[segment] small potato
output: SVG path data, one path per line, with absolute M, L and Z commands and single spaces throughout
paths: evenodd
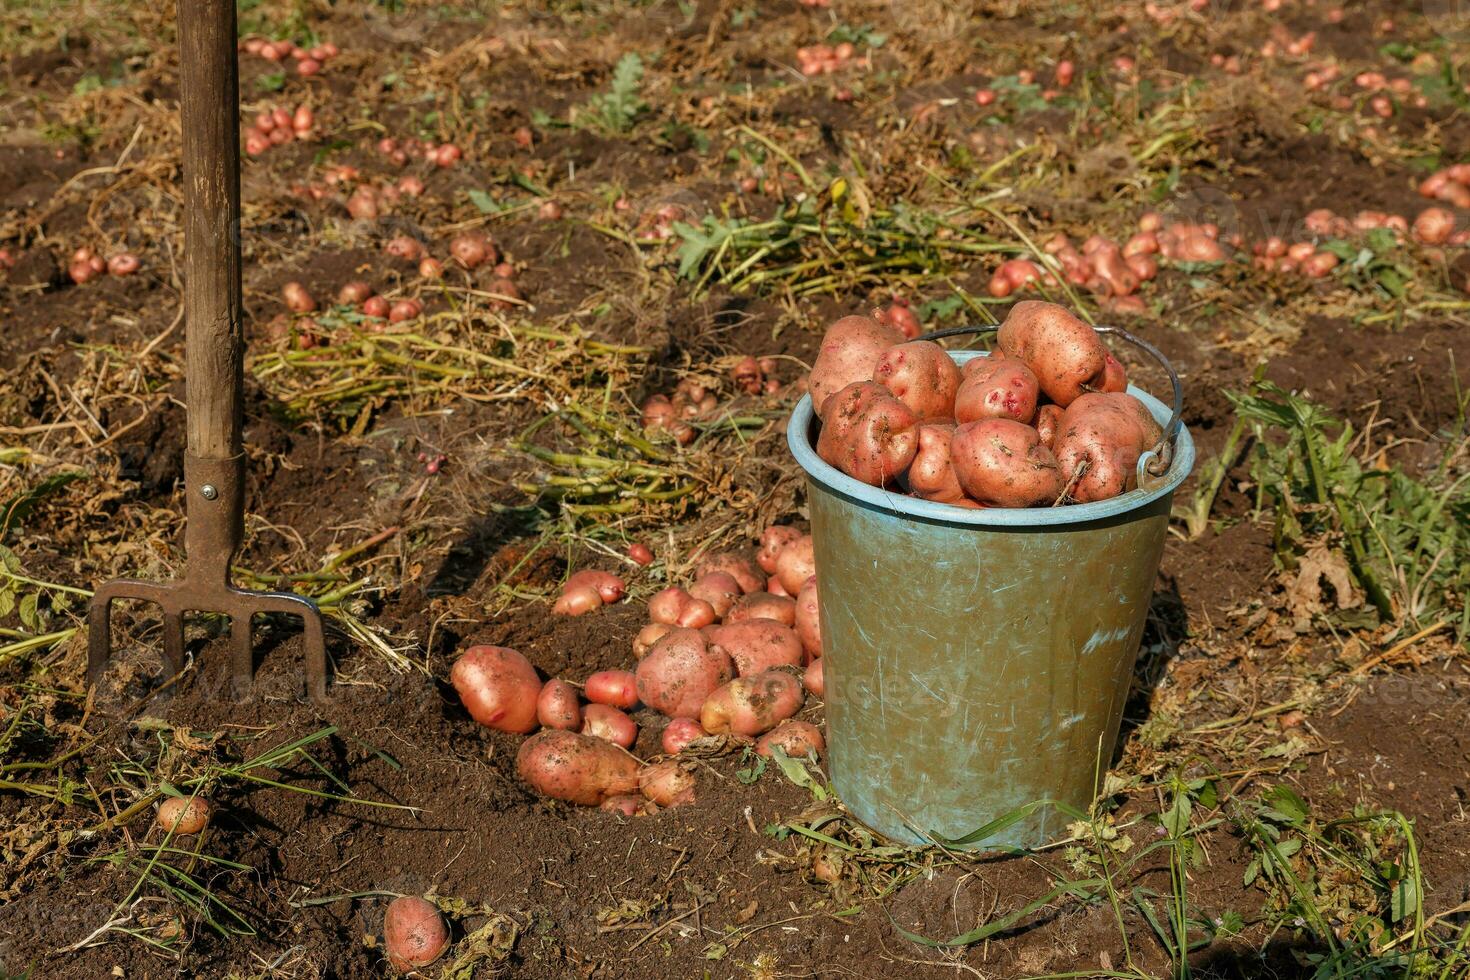
M 955 427 L 952 423 L 929 423 L 918 427 L 919 447 L 906 477 L 908 489 L 923 499 L 945 503 L 958 503 L 966 499 L 953 470 L 950 458 L 950 443 Z
M 1005 507 L 1027 507 L 1051 505 L 1063 488 L 1062 472 L 1052 451 L 1041 445 L 1037 430 L 1021 423 L 1005 419 L 987 419 L 958 426 L 951 440 L 952 465 L 960 484 L 971 498 L 983 505 Z
M 692 768 L 675 760 L 667 760 L 645 766 L 639 773 L 638 781 L 640 790 L 646 798 L 663 807 L 672 807 L 694 803 L 696 780 Z
M 1035 424 L 1041 443 L 1049 449 L 1055 450 L 1055 439 L 1064 411 L 1058 406 L 1049 404 L 1041 406 L 1037 413 Z
M 729 681 L 710 694 L 702 706 L 699 717 L 703 729 L 712 734 L 736 734 L 754 737 L 769 730 L 799 711 L 804 701 L 803 686 L 795 675 L 781 670 L 772 670 Z
M 880 357 L 871 379 L 882 385 L 922 421 L 953 417 L 956 393 L 960 384 L 959 368 L 947 352 L 937 344 L 929 341 L 914 341 L 889 348 Z
M 632 709 L 638 702 L 635 676 L 632 671 L 620 670 L 598 671 L 589 676 L 584 686 L 584 692 L 587 700 L 599 704 L 608 705 L 624 710 Z
M 512 649 L 487 645 L 477 645 L 469 648 L 455 663 L 451 670 L 451 681 L 471 717 L 482 725 L 504 732 L 528 733 L 537 727 L 537 704 L 543 685 L 534 668 L 524 656 Z
M 430 965 L 441 956 L 450 944 L 449 928 L 438 908 L 427 900 L 414 896 L 399 896 L 389 904 L 384 917 L 384 945 L 391 967 L 403 973 Z
M 565 588 L 587 585 L 596 589 L 602 602 L 608 604 L 616 603 L 626 594 L 626 586 L 624 580 L 615 574 L 604 571 L 587 569 L 579 571 L 569 576 Z
M 922 325 L 917 316 L 905 301 L 896 300 L 892 304 L 880 311 L 876 318 L 879 323 L 894 327 L 900 331 L 907 340 L 914 340 L 923 333 Z
M 762 570 L 769 575 L 775 573 L 777 560 L 782 550 L 788 545 L 803 536 L 798 529 L 783 525 L 771 525 L 762 534 L 756 562 Z
M 702 575 L 689 589 L 689 595 L 695 599 L 704 601 L 712 607 L 717 619 L 723 619 L 742 592 L 740 584 L 728 572 L 714 571 Z
M 450 243 L 449 250 L 452 257 L 463 267 L 470 270 L 487 263 L 493 264 L 499 259 L 495 247 L 483 232 L 469 231 L 455 236 Z
M 655 644 L 648 654 L 639 663 L 635 673 L 639 698 L 645 705 L 670 717 L 697 718 L 708 695 L 733 677 L 733 662 L 723 650 L 711 649 L 704 636 L 696 629 L 681 628 L 672 630 Z
M 757 567 L 747 559 L 729 552 L 722 552 L 706 556 L 696 567 L 696 578 L 702 578 L 715 572 L 722 572 L 732 577 L 738 583 L 741 593 L 749 594 L 761 591 L 764 585 L 764 579 Z
M 594 703 L 586 706 L 583 712 L 583 724 L 580 730 L 581 734 L 600 738 L 624 748 L 631 748 L 637 739 L 637 724 L 625 713 L 617 708 L 604 704 Z
M 635 657 L 640 659 L 645 656 L 656 642 L 669 632 L 677 627 L 671 624 L 657 623 L 650 623 L 642 628 L 635 638 L 633 644 L 633 650 Z
M 610 797 L 601 804 L 599 809 L 603 811 L 618 813 L 629 817 L 641 815 L 647 802 L 643 796 L 627 794 Z
M 695 629 L 699 629 L 714 622 L 717 618 L 714 608 L 707 602 L 695 598 L 681 588 L 671 587 L 658 592 L 649 602 L 649 616 L 656 623 L 663 623 Z
M 825 751 L 825 740 L 819 728 L 811 723 L 792 719 L 785 720 L 757 740 L 755 751 L 759 756 L 772 757 L 772 747 L 778 746 L 791 758 L 803 758 L 811 754 L 820 755 Z
M 303 313 L 314 312 L 317 308 L 317 304 L 303 285 L 295 280 L 284 284 L 280 292 L 288 309 L 295 313 Z
M 1125 392 L 1128 384 L 1125 366 L 1109 351 L 1106 356 L 1103 382 L 1100 390 L 1107 392 Z
M 357 306 L 375 294 L 375 290 L 368 282 L 360 280 L 354 280 L 343 285 L 338 291 L 336 300 L 338 304 Z
M 748 676 L 781 666 L 801 666 L 803 647 L 794 630 L 771 620 L 757 619 L 711 627 L 705 632 L 711 648 L 723 650 L 732 660 L 737 676 Z
M 822 459 L 853 478 L 873 486 L 890 486 L 908 469 L 918 448 L 917 429 L 919 417 L 878 383 L 867 381 L 852 384 L 831 397 L 816 448 Z
M 156 814 L 156 823 L 166 832 L 185 835 L 198 834 L 206 827 L 211 814 L 211 806 L 206 799 L 197 796 L 192 798 L 172 797 L 160 804 Z
M 801 588 L 796 600 L 796 619 L 795 630 L 798 638 L 808 658 L 816 659 L 822 657 L 823 651 L 819 613 L 818 579 L 813 575 Z
M 674 718 L 665 728 L 661 737 L 661 745 L 665 753 L 672 755 L 678 754 L 692 742 L 706 735 L 698 721 L 691 718 Z
M 758 620 L 774 621 L 788 627 L 795 626 L 796 610 L 796 602 L 788 596 L 778 596 L 765 592 L 757 592 L 743 597 L 736 601 L 724 618 L 725 624 L 730 624 Z
M 537 701 L 537 720 L 544 728 L 574 731 L 580 729 L 582 724 L 582 709 L 577 691 L 570 683 L 559 679 L 553 679 L 546 682 L 542 689 Z
M 824 336 L 810 376 L 808 388 L 816 414 L 826 422 L 825 404 L 830 397 L 855 382 L 871 380 L 879 360 L 887 349 L 904 342 L 904 334 L 895 327 L 878 323 L 869 317 L 853 315 L 841 318 L 829 327 Z
M 817 573 L 815 561 L 813 541 L 810 535 L 802 535 L 781 552 L 777 563 L 776 576 L 788 596 L 797 596 L 806 580 Z
M 1161 435 L 1161 428 L 1141 402 L 1126 393 L 1099 393 L 1086 394 L 1072 403 L 1061 419 L 1056 440 L 1056 458 L 1066 483 L 1072 486 L 1071 497 L 1080 503 L 1108 499 L 1134 488 L 1136 484 L 1136 464 L 1140 455 L 1154 445 Z
M 1039 301 L 1022 301 L 1012 307 L 998 334 L 998 343 L 1007 355 L 1024 362 L 1036 377 L 1040 390 L 1058 405 L 1065 407 L 1086 391 L 1099 389 L 1102 383 L 1107 353 L 1105 346 L 1093 329 L 1061 306 Z
M 990 363 L 992 358 L 976 358 L 969 363 L 981 365 L 968 372 L 958 390 L 954 406 L 955 418 L 960 424 L 990 418 L 1003 418 L 1030 425 L 1034 417 L 1039 396 L 1038 381 L 1033 371 L 1020 360 L 1005 358 Z
M 597 806 L 609 797 L 637 792 L 639 763 L 634 757 L 610 742 L 570 731 L 544 730 L 524 741 L 517 754 L 517 771 L 521 778 L 543 795 L 579 805 Z
M 566 588 L 553 605 L 552 613 L 556 615 L 577 616 L 592 612 L 601 607 L 603 602 L 599 593 L 595 587 L 585 584 Z
M 824 666 L 825 658 L 819 658 L 812 661 L 805 670 L 802 680 L 803 685 L 807 691 L 819 698 L 824 697 Z

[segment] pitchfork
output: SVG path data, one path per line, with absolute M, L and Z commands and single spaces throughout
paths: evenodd
M 309 690 L 314 699 L 325 696 L 326 661 L 322 615 L 313 601 L 293 594 L 243 590 L 232 586 L 230 568 L 243 536 L 245 456 L 242 443 L 243 377 L 238 116 L 235 0 L 178 0 L 184 181 L 187 444 L 184 462 L 186 525 L 186 564 L 183 578 L 170 584 L 121 579 L 98 587 L 88 613 L 89 680 L 95 684 L 111 654 L 109 611 L 114 598 L 139 599 L 157 603 L 163 610 L 163 658 L 174 676 L 184 667 L 184 613 L 221 612 L 231 620 L 233 675 L 238 690 L 253 682 L 252 616 L 258 613 L 285 613 L 302 617 L 305 628 L 305 661 Z

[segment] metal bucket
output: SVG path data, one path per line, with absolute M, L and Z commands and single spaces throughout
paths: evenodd
M 863 484 L 827 464 L 814 452 L 818 424 L 808 395 L 799 402 L 788 426 L 788 445 L 808 476 L 808 501 L 818 571 L 830 771 L 833 787 L 854 816 L 891 839 L 908 843 L 950 842 L 1039 800 L 1088 807 L 1110 762 L 1163 550 L 1174 492 L 1194 465 L 1194 443 L 1178 419 L 1182 401 L 1177 377 L 1164 360 L 1175 387 L 1172 407 L 1129 385 L 1165 429 L 1164 441 L 1139 462 L 1140 488 L 1106 501 L 1049 508 L 967 510 L 926 501 Z M 1051 806 L 1039 805 L 972 847 L 1035 846 L 1053 838 L 1070 819 Z M 1118 329 L 1098 328 L 1133 341 L 1163 360 L 1153 348 Z M 954 351 L 959 364 L 983 353 Z

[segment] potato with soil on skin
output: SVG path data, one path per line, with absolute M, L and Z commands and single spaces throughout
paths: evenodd
M 987 419 L 958 426 L 951 440 L 951 456 L 955 474 L 967 494 L 981 505 L 1014 508 L 1051 505 L 1061 492 L 1064 484 L 1061 468 L 1052 452 L 1041 444 L 1038 432 L 1029 426 L 1006 419 Z
M 405 972 L 430 965 L 442 955 L 451 942 L 449 928 L 436 905 L 416 896 L 399 896 L 389 904 L 384 917 L 384 943 L 390 964 L 396 971 Z
M 1106 392 L 1125 392 L 1128 384 L 1126 370 L 1122 363 L 1109 350 L 1106 354 L 1103 381 L 1100 390 Z
M 1041 443 L 1050 449 L 1055 450 L 1055 440 L 1064 410 L 1056 405 L 1049 404 L 1041 406 L 1038 410 L 1035 421 L 1035 426 Z
M 653 622 L 697 629 L 715 622 L 717 618 L 714 608 L 707 602 L 697 599 L 680 587 L 670 587 L 661 591 L 650 599 L 648 609 L 650 618 Z
M 804 702 L 804 693 L 801 681 L 794 674 L 781 670 L 770 670 L 728 682 L 710 694 L 700 710 L 700 722 L 704 730 L 712 734 L 736 734 L 754 737 L 768 731 L 800 710 Z
M 873 381 L 883 386 L 924 422 L 953 416 L 956 393 L 960 385 L 960 370 L 945 349 L 930 341 L 914 341 L 889 348 L 880 358 L 872 376 Z
M 606 604 L 616 603 L 626 595 L 626 584 L 622 578 L 613 573 L 599 570 L 585 569 L 572 574 L 565 583 L 564 590 L 582 586 L 590 586 L 596 590 L 601 601 Z
M 723 650 L 731 659 L 737 676 L 748 676 L 782 666 L 802 666 L 803 647 L 794 630 L 777 622 L 769 620 L 756 619 L 710 627 L 705 632 L 712 648 Z
M 583 723 L 580 730 L 582 734 L 603 739 L 626 749 L 631 748 L 636 741 L 638 729 L 637 724 L 624 712 L 614 707 L 599 703 L 591 703 L 583 711 Z
M 906 472 L 918 449 L 917 428 L 920 420 L 910 409 L 879 384 L 869 381 L 852 384 L 833 395 L 828 404 L 828 412 L 817 442 L 817 453 L 825 461 L 849 476 L 872 486 L 890 486 Z
M 578 616 L 593 612 L 604 604 L 597 589 L 588 583 L 566 588 L 552 605 L 552 615 Z
M 576 690 L 570 683 L 559 679 L 553 679 L 546 682 L 542 689 L 537 701 L 537 721 L 545 728 L 574 731 L 580 729 L 582 722 L 582 713 L 580 699 Z
M 1136 484 L 1136 464 L 1140 455 L 1154 446 L 1162 434 L 1162 429 L 1143 404 L 1129 393 L 1098 393 L 1083 395 L 1070 405 L 1060 420 L 1056 442 L 1056 456 L 1065 485 L 1071 486 L 1070 496 L 1079 503 L 1109 499 L 1134 488 Z
M 819 698 L 824 697 L 824 658 L 819 657 L 813 660 L 804 671 L 802 681 L 803 687 L 809 692 Z
M 929 423 L 919 426 L 919 447 L 905 479 L 908 490 L 920 498 L 941 503 L 964 504 L 967 500 L 952 467 L 950 456 L 950 443 L 956 426 L 952 423 Z
M 761 591 L 764 585 L 764 579 L 757 567 L 747 559 L 729 552 L 720 552 L 704 557 L 696 567 L 696 579 L 702 579 L 714 573 L 723 573 L 732 577 L 738 584 L 742 595 Z
M 1084 393 L 1102 388 L 1106 366 L 1107 350 L 1097 333 L 1087 324 L 1059 305 L 1045 302 L 1027 300 L 1014 305 L 998 331 L 998 343 L 1007 356 L 1021 360 L 1034 373 L 1041 391 L 1057 404 L 1065 408 Z
M 1011 358 L 993 359 L 988 357 L 974 359 L 969 363 L 982 365 L 965 375 L 957 393 L 954 406 L 954 418 L 961 424 L 989 418 L 1002 418 L 1030 425 L 1035 417 L 1039 395 L 1037 376 L 1023 362 Z
M 580 805 L 595 806 L 612 796 L 637 793 L 638 760 L 615 745 L 602 739 L 567 731 L 545 730 L 525 739 L 517 754 L 517 772 L 522 779 L 544 796 Z
M 687 590 L 693 598 L 708 603 L 714 611 L 717 619 L 723 619 L 735 602 L 743 593 L 740 585 L 733 576 L 721 571 L 713 571 L 703 575 Z
M 807 656 L 814 659 L 823 655 L 819 609 L 818 580 L 814 574 L 802 586 L 796 598 L 796 615 L 795 632 Z
M 666 754 L 675 755 L 681 752 L 692 742 L 706 736 L 698 721 L 690 718 L 674 718 L 666 726 L 661 736 L 661 746 Z
M 607 670 L 596 672 L 589 676 L 584 686 L 584 692 L 588 701 L 625 710 L 633 708 L 638 702 L 635 675 L 629 670 Z
M 603 811 L 619 813 L 625 816 L 635 816 L 646 815 L 648 802 L 642 795 L 625 794 L 611 797 L 601 803 L 599 808 Z
M 633 652 L 636 659 L 642 659 L 659 639 L 677 627 L 671 624 L 657 623 L 649 623 L 642 628 L 633 641 Z
M 155 818 L 156 822 L 164 831 L 182 835 L 191 835 L 200 833 L 208 823 L 211 815 L 211 807 L 208 801 L 202 797 L 171 797 L 159 805 Z
M 757 740 L 755 751 L 759 756 L 772 757 L 772 748 L 778 746 L 789 756 L 795 758 L 803 758 L 813 753 L 819 756 L 825 751 L 825 740 L 819 728 L 810 723 L 793 719 L 785 720 Z
M 451 670 L 450 679 L 467 711 L 476 722 L 496 730 L 512 733 L 529 733 L 537 727 L 537 706 L 543 685 L 534 668 L 524 656 L 512 649 L 488 645 L 477 645 L 469 648 L 455 663 Z
M 796 596 L 807 579 L 816 573 L 813 538 L 809 535 L 803 535 L 783 549 L 777 561 L 776 576 L 788 596 Z
M 639 663 L 636 672 L 638 695 L 645 705 L 669 717 L 698 718 L 705 699 L 716 689 L 733 677 L 733 663 L 724 651 L 710 648 L 703 634 L 694 629 L 678 628 L 665 635 Z
M 736 601 L 724 618 L 725 624 L 731 624 L 755 620 L 767 620 L 777 622 L 789 627 L 794 626 L 796 614 L 796 602 L 788 596 L 777 596 L 764 591 L 747 595 Z
M 779 556 L 786 546 L 802 537 L 802 532 L 792 526 L 774 525 L 765 529 L 761 536 L 757 562 L 761 570 L 770 575 L 775 573 Z
M 904 342 L 904 334 L 895 327 L 880 324 L 869 317 L 853 315 L 841 318 L 828 328 L 810 374 L 808 388 L 815 413 L 825 422 L 827 417 L 825 405 L 830 397 L 855 382 L 871 381 L 879 360 L 886 350 Z
M 666 808 L 695 803 L 696 780 L 692 767 L 674 760 L 666 760 L 645 766 L 640 772 L 638 778 L 639 788 L 645 797 L 660 806 Z

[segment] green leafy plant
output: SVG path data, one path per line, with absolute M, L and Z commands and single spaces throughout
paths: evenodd
M 628 52 L 618 62 L 613 71 L 609 91 L 592 96 L 576 116 L 576 121 L 595 126 L 614 133 L 622 133 L 630 130 L 637 118 L 649 107 L 640 95 L 644 71 L 643 61 L 636 52 Z

